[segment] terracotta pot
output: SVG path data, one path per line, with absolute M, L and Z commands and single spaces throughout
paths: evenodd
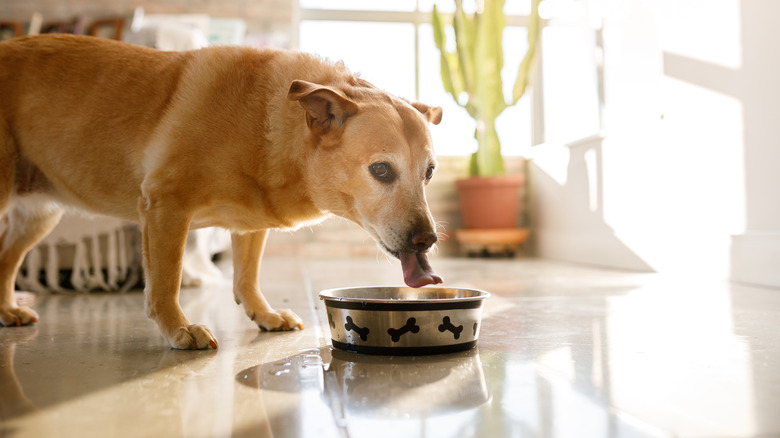
M 506 175 L 494 177 L 474 177 L 455 181 L 458 191 L 465 228 L 482 229 L 517 228 L 518 219 L 519 189 L 525 179 L 522 175 Z

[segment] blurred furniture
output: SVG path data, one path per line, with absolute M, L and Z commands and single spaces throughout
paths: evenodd
M 84 34 L 85 24 L 85 20 L 83 16 L 77 16 L 70 20 L 45 22 L 41 27 L 40 32 L 43 34 L 48 33 L 66 33 L 79 35 Z
M 111 18 L 105 18 L 96 20 L 91 23 L 87 31 L 88 35 L 108 38 L 118 40 L 122 40 L 125 23 L 125 18 L 121 17 L 115 17 Z
M 0 36 L 1 34 L 0 40 L 3 40 L 24 35 L 24 24 L 20 22 L 16 21 L 0 21 Z
M 25 35 L 25 23 L 18 21 L 10 21 L 0 21 L 0 41 L 16 37 Z M 32 16 L 30 21 L 27 26 L 26 35 L 37 35 L 40 31 L 42 23 L 42 14 L 35 12 Z

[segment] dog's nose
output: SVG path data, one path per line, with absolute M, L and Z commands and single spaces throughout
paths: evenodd
M 438 238 L 435 232 L 429 231 L 423 231 L 417 230 L 410 233 L 409 241 L 411 245 L 415 250 L 420 252 L 424 251 L 428 249 L 437 242 Z

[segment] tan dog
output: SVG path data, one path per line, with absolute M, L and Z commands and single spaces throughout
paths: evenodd
M 331 213 L 360 224 L 384 250 L 401 260 L 406 283 L 415 287 L 442 282 L 427 263 L 426 251 L 438 240 L 423 190 L 436 165 L 427 124 L 441 121 L 441 109 L 399 99 L 354 76 L 341 64 L 333 64 L 303 53 L 222 46 L 190 52 L 163 52 L 97 38 L 59 35 L 20 38 L 0 44 L 0 210 L 6 224 L 0 243 L 0 323 L 20 326 L 38 321 L 34 310 L 14 304 L 14 277 L 26 252 L 58 223 L 64 206 L 73 206 L 141 223 L 143 236 L 146 310 L 174 349 L 218 348 L 214 337 L 207 327 L 190 323 L 178 304 L 183 249 L 189 228 L 221 226 L 232 232 L 235 299 L 261 328 L 272 330 L 302 328 L 302 320 L 289 310 L 273 310 L 258 289 L 259 263 L 269 228 L 292 229 L 321 220 Z

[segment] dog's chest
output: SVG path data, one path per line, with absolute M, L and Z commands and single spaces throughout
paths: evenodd
M 316 209 L 306 208 L 295 208 L 291 209 L 287 206 L 280 205 L 270 209 L 262 205 L 253 206 L 230 204 L 221 204 L 199 209 L 193 218 L 191 228 L 200 228 L 214 226 L 223 228 L 236 232 L 243 232 L 256 231 L 260 229 L 295 229 L 320 222 L 329 215 Z

